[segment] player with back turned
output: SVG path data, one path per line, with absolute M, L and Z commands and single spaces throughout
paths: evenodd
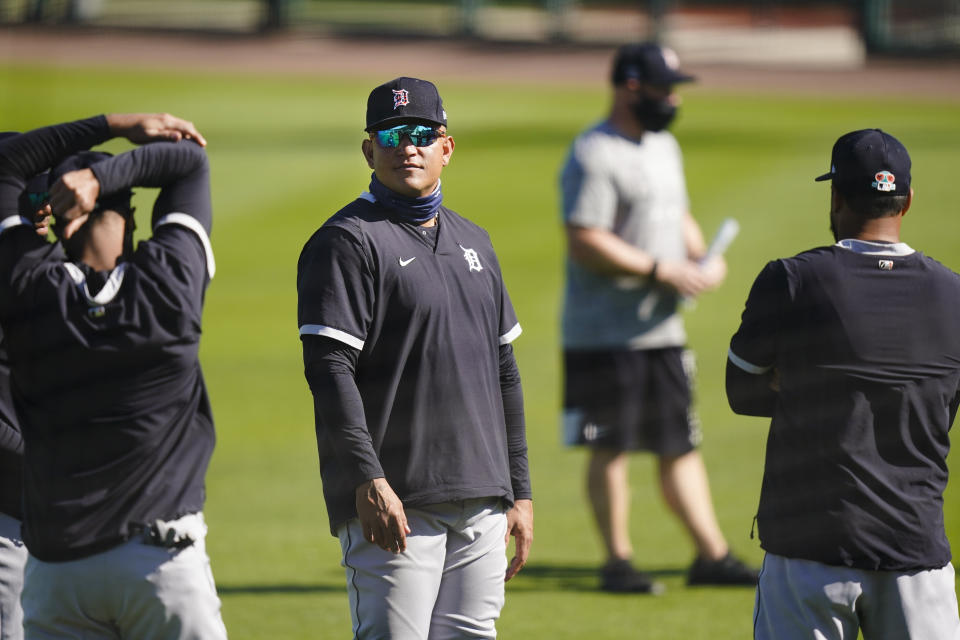
M 895 137 L 873 128 L 840 136 L 833 147 L 830 171 L 816 180 L 832 180 L 829 217 L 835 243 L 768 263 L 753 283 L 739 328 L 731 341 L 726 373 L 729 404 L 739 414 L 771 417 L 757 523 L 765 555 L 755 607 L 755 638 L 761 640 L 837 639 L 862 637 L 866 640 L 956 640 L 960 635 L 954 571 L 944 526 L 943 495 L 947 482 L 948 434 L 960 404 L 960 276 L 901 241 L 901 225 L 913 201 L 909 153 Z

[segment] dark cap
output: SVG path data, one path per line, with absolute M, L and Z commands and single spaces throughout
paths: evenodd
M 648 84 L 666 86 L 694 80 L 694 76 L 683 73 L 679 69 L 679 59 L 672 49 L 653 43 L 641 43 L 621 46 L 618 50 L 615 57 L 612 70 L 611 78 L 614 85 L 620 85 L 632 78 Z
M 366 131 L 374 131 L 389 127 L 402 120 L 414 119 L 427 121 L 439 125 L 447 126 L 446 114 L 436 86 L 428 81 L 407 77 L 400 77 L 374 88 L 368 98 L 366 116 Z
M 848 133 L 840 137 L 833 146 L 830 172 L 817 177 L 816 181 L 832 180 L 839 191 L 850 194 L 909 195 L 911 161 L 906 149 L 897 139 L 879 129 L 864 129 Z

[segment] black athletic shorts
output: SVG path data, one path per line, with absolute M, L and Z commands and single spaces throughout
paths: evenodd
M 590 351 L 565 351 L 564 356 L 565 373 L 564 396 L 564 437 L 566 445 L 583 445 L 625 451 L 643 450 L 663 455 L 683 455 L 697 447 L 701 439 L 699 421 L 692 407 L 693 353 L 683 347 L 650 350 Z

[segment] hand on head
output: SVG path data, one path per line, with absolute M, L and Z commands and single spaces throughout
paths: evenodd
M 65 225 L 62 229 L 58 229 L 57 235 L 62 239 L 68 239 L 81 225 L 86 222 L 96 205 L 100 190 L 100 184 L 90 168 L 86 168 L 65 173 L 50 187 L 50 198 L 46 215 L 52 214 L 57 216 L 58 222 Z
M 136 144 L 141 144 L 158 141 L 179 141 L 183 139 L 191 140 L 202 146 L 206 146 L 206 141 L 194 125 L 190 122 L 166 113 L 158 114 L 111 114 L 106 117 L 112 132 L 116 135 L 124 137 Z

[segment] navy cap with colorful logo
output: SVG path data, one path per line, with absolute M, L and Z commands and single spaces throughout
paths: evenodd
M 438 125 L 446 126 L 447 122 L 445 110 L 436 86 L 432 82 L 410 77 L 399 77 L 373 89 L 368 98 L 366 116 L 366 132 L 388 128 L 405 120 L 422 120 Z
M 694 76 L 681 72 L 679 68 L 679 58 L 672 49 L 653 43 L 642 43 L 621 46 L 618 50 L 614 60 L 611 77 L 613 85 L 620 85 L 632 78 L 648 84 L 666 86 L 694 80 Z
M 848 133 L 840 137 L 833 146 L 830 172 L 817 177 L 816 181 L 832 180 L 839 191 L 850 194 L 895 195 L 909 195 L 911 161 L 907 150 L 895 137 L 879 129 L 864 129 Z

